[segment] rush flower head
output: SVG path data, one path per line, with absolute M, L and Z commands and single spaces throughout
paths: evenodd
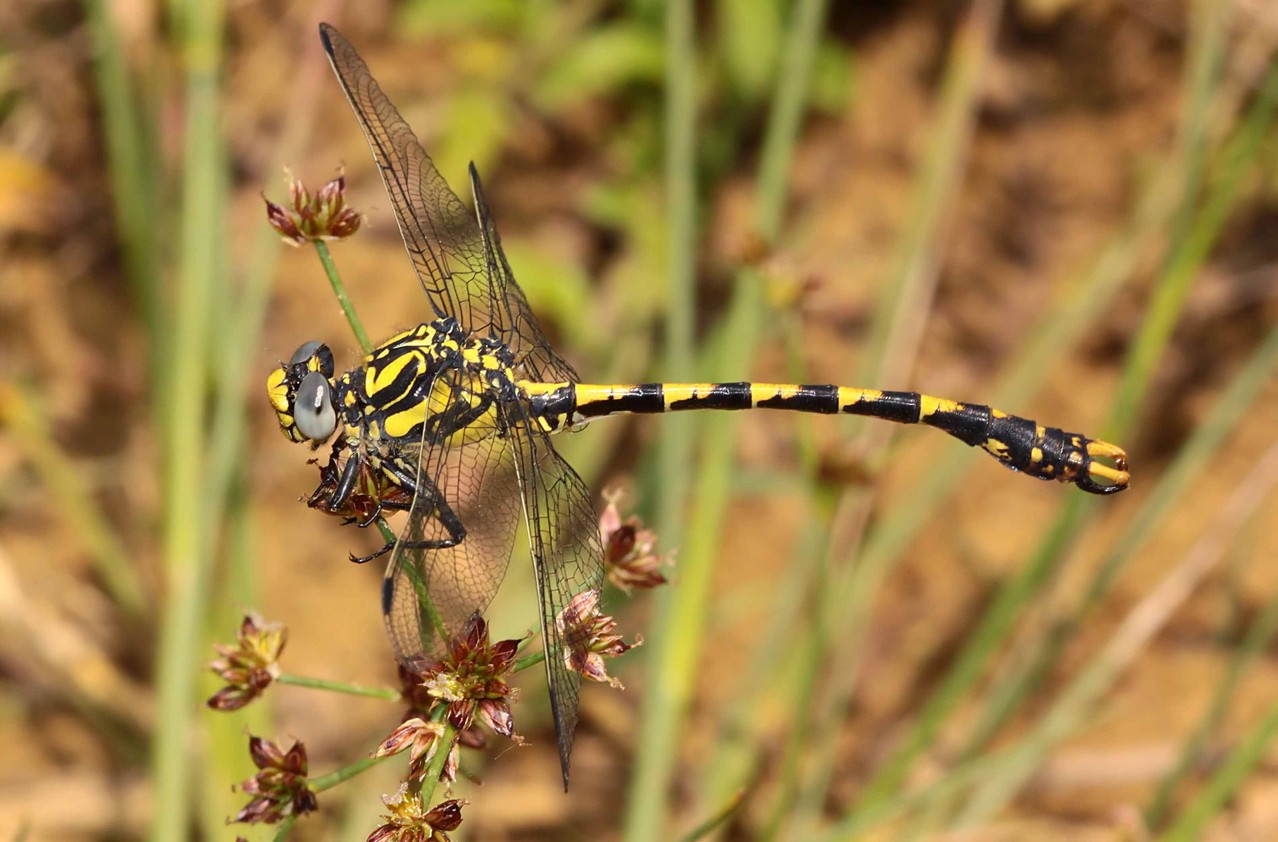
M 275 743 L 256 737 L 250 737 L 249 746 L 250 754 L 259 771 L 239 785 L 239 790 L 253 796 L 249 803 L 234 817 L 233 821 L 248 823 L 276 823 L 291 815 L 300 815 L 317 809 L 316 795 L 307 784 L 308 761 L 304 745 L 297 740 L 286 753 Z
M 592 589 L 577 594 L 556 618 L 556 627 L 564 644 L 562 656 L 568 668 L 591 680 L 605 682 L 618 689 L 624 689 L 617 679 L 608 675 L 604 662 L 605 658 L 615 657 L 642 643 L 642 638 L 637 636 L 633 644 L 624 643 L 621 635 L 616 633 L 617 624 L 614 618 L 599 612 L 600 590 Z
M 468 731 L 477 720 L 498 735 L 521 741 L 514 733 L 513 718 L 509 705 L 516 693 L 503 677 L 512 670 L 520 641 L 513 639 L 490 643 L 487 623 L 477 612 L 468 621 L 461 634 L 454 639 L 447 656 L 423 672 L 421 683 L 431 697 L 448 705 L 447 720 L 460 731 Z
M 255 613 L 248 613 L 242 621 L 235 646 L 216 644 L 215 648 L 220 657 L 209 664 L 209 670 L 221 677 L 227 684 L 205 702 L 212 710 L 233 711 L 243 707 L 259 696 L 280 674 L 278 659 L 287 639 L 287 631 L 281 624 L 266 624 Z
M 617 503 L 623 495 L 618 489 L 604 492 L 606 505 L 598 523 L 604 547 L 604 558 L 609 582 L 628 594 L 635 588 L 645 589 L 660 586 L 668 581 L 660 569 L 671 561 L 673 553 L 659 554 L 655 552 L 657 537 L 655 532 L 645 527 L 638 516 L 632 515 L 622 520 Z
M 328 182 L 313 195 L 298 179 L 289 175 L 291 208 L 286 208 L 265 199 L 269 224 L 291 245 L 300 245 L 317 240 L 335 240 L 351 236 L 360 228 L 361 215 L 345 206 L 345 188 L 344 175 L 340 175 Z
M 401 785 L 399 792 L 382 798 L 387 810 L 382 819 L 386 821 L 369 835 L 366 842 L 449 842 L 448 832 L 456 829 L 462 821 L 461 810 L 468 802 L 452 799 L 442 802 L 430 810 L 426 809 L 419 794 L 410 791 L 407 785 Z
M 390 756 L 407 750 L 410 754 L 409 778 L 422 779 L 445 736 L 445 727 L 442 723 L 424 720 L 419 717 L 413 717 L 400 724 L 381 744 L 375 753 L 376 757 Z M 455 781 L 458 765 L 458 747 L 456 741 L 448 748 L 449 754 L 444 763 L 441 779 L 450 782 Z

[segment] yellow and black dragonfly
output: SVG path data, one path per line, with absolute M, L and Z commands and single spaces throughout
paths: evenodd
M 332 455 L 310 504 L 368 525 L 383 510 L 408 510 L 407 522 L 394 544 L 383 587 L 383 611 L 396 658 L 418 672 L 434 661 L 472 615 L 487 608 L 505 575 L 519 523 L 525 522 L 536 576 L 547 674 L 565 786 L 578 709 L 580 676 L 571 668 L 576 645 L 567 614 L 602 587 L 603 563 L 597 516 L 586 484 L 555 451 L 550 435 L 606 415 L 705 409 L 737 410 L 759 408 L 867 416 L 935 427 L 986 451 L 1010 468 L 1038 478 L 1073 483 L 1089 493 L 1112 494 L 1128 485 L 1126 455 L 1120 447 L 982 406 L 924 395 L 826 385 L 711 383 L 586 384 L 549 345 L 505 258 L 476 170 L 470 167 L 473 212 L 454 194 L 355 50 L 333 27 L 321 24 L 320 37 L 375 156 L 406 247 L 433 314 L 431 320 L 392 337 L 371 352 L 359 366 L 338 376 L 330 349 L 309 341 L 267 379 L 270 400 L 287 437 L 316 448 L 333 438 Z

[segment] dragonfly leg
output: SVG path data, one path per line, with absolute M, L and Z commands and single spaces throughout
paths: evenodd
M 330 511 L 337 511 L 344 507 L 351 496 L 361 465 L 361 459 L 356 455 L 352 455 L 347 461 L 327 503 Z M 330 466 L 334 463 L 330 460 Z
M 445 442 L 454 435 L 465 430 L 491 410 L 495 398 L 490 394 L 484 393 L 473 404 L 462 401 L 456 401 L 445 410 L 433 416 L 427 420 L 423 438 L 427 442 L 437 446 Z
M 376 551 L 366 556 L 349 555 L 352 562 L 362 564 L 388 553 L 398 545 L 402 545 L 405 549 L 433 550 L 450 548 L 459 545 L 465 538 L 467 531 L 460 519 L 448 504 L 444 496 L 433 482 L 422 476 L 420 483 L 410 479 L 411 470 L 397 458 L 390 458 L 383 463 L 383 469 L 394 482 L 409 493 L 413 508 L 429 507 L 426 514 L 441 525 L 447 533 L 446 537 L 434 539 L 418 540 L 401 539 L 389 541 Z M 397 502 L 387 501 L 378 508 L 392 508 L 403 510 L 409 507 Z

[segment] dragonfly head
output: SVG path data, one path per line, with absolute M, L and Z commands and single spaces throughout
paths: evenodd
M 313 341 L 300 345 L 288 363 L 284 363 L 267 377 L 268 398 L 277 415 L 281 430 L 292 442 L 299 443 L 309 441 L 316 446 L 328 439 L 336 430 L 338 418 L 333 402 L 334 386 L 334 360 L 331 350 L 321 342 Z

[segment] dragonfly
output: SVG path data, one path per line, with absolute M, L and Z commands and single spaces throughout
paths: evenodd
M 1072 483 L 1088 493 L 1109 495 L 1129 486 L 1127 455 L 1119 446 L 982 406 L 923 394 L 837 386 L 740 382 L 700 383 L 587 384 L 551 346 L 510 269 L 474 164 L 469 169 L 473 211 L 453 192 L 353 46 L 333 27 L 321 23 L 320 38 L 379 168 L 404 244 L 431 311 L 431 319 L 393 336 L 368 353 L 358 366 L 338 375 L 332 350 L 320 341 L 307 342 L 267 377 L 268 396 L 287 438 L 317 449 L 331 440 L 331 455 L 309 504 L 368 526 L 383 510 L 408 513 L 398 537 L 382 549 L 391 553 L 382 588 L 382 610 L 396 659 L 417 673 L 436 661 L 471 616 L 488 608 L 505 575 L 520 523 L 524 523 L 534 568 L 549 692 L 565 789 L 578 714 L 581 676 L 572 669 L 574 651 L 583 644 L 564 620 L 584 598 L 598 597 L 604 578 L 603 550 L 592 496 L 583 480 L 556 451 L 551 436 L 605 416 L 696 410 L 770 409 L 823 414 L 848 414 L 934 427 L 992 455 L 1007 467 L 1040 479 Z

